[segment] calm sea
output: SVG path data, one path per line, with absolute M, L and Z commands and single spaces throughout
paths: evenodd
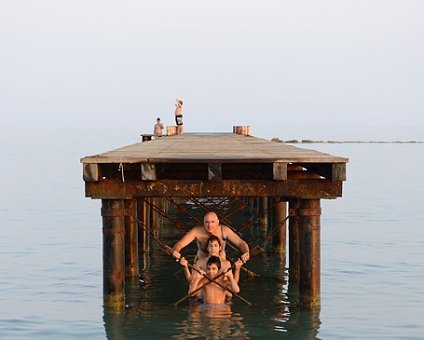
M 298 146 L 350 158 L 342 199 L 322 201 L 321 233 L 321 309 L 312 311 L 299 310 L 289 304 L 286 268 L 277 259 L 264 253 L 253 259 L 247 266 L 259 274 L 261 278 L 242 277 L 240 295 L 253 303 L 251 307 L 236 299 L 227 318 L 211 318 L 206 310 L 192 311 L 185 302 L 176 307 L 172 304 L 185 295 L 186 287 L 177 264 L 152 244 L 152 251 L 141 258 L 141 281 L 136 280 L 127 286 L 127 306 L 124 313 L 114 314 L 104 310 L 102 304 L 102 242 L 100 201 L 85 198 L 80 157 L 105 151 L 138 141 L 138 139 L 98 133 L 89 130 L 65 131 L 47 129 L 43 131 L 4 131 L 1 136 L 0 201 L 0 220 L 2 236 L 0 240 L 0 339 L 137 339 L 257 339 L 261 338 L 314 339 L 424 339 L 424 184 L 422 173 L 424 166 L 424 144 L 303 144 Z M 161 237 L 169 243 L 177 236 L 174 232 L 162 232 Z M 258 225 L 251 234 L 261 231 Z

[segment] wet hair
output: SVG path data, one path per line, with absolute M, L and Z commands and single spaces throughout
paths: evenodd
M 213 241 L 217 241 L 220 247 L 222 247 L 221 240 L 218 236 L 214 235 L 211 235 L 207 241 L 207 245 L 208 245 Z
M 219 271 L 221 268 L 221 261 L 219 257 L 215 256 L 211 256 L 208 260 L 207 263 L 207 267 L 208 267 L 213 264 L 216 264 L 218 268 Z

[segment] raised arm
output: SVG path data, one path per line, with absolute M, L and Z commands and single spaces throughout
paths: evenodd
M 184 268 L 184 273 L 187 283 L 189 283 L 189 285 L 192 281 L 192 274 L 189 268 L 188 267 L 188 261 L 183 257 L 181 257 L 179 262 Z
M 176 258 L 177 260 L 181 258 L 181 256 L 180 251 L 189 244 L 196 239 L 195 235 L 196 236 L 195 228 L 193 228 L 183 236 L 183 238 L 174 245 L 173 250 L 172 256 Z
M 190 284 L 188 294 L 190 294 L 196 290 L 207 280 L 200 275 L 198 275 L 194 277 L 192 283 Z
M 226 286 L 234 293 L 237 294 L 241 291 L 240 290 L 239 286 L 234 277 L 231 271 L 231 270 L 226 273 L 226 276 L 229 281 Z
M 241 268 L 243 264 L 242 260 L 238 259 L 235 263 L 234 278 L 235 282 L 238 283 L 240 278 L 240 274 Z

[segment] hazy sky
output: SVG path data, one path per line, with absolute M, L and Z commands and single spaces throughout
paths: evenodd
M 296 131 L 311 128 L 324 129 L 338 126 L 358 131 L 366 127 L 424 127 L 424 0 L 364 0 L 266 1 L 232 0 L 218 1 L 62 0 L 4 0 L 0 6 L 0 82 L 2 125 L 7 128 L 21 126 L 118 127 L 132 132 L 150 132 L 158 115 L 166 125 L 173 125 L 174 98 L 180 97 L 185 101 L 184 121 L 187 132 L 216 131 L 231 131 L 233 125 L 251 125 L 254 134 L 265 137 L 280 136 L 285 130 Z

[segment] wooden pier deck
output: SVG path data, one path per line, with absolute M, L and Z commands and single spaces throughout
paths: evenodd
M 82 158 L 82 163 L 138 163 L 145 162 L 156 163 L 173 162 L 206 163 L 210 162 L 235 163 L 272 163 L 276 162 L 295 163 L 329 163 L 342 164 L 348 162 L 346 158 L 334 156 L 321 152 L 299 148 L 288 144 L 273 142 L 251 136 L 245 136 L 232 133 L 186 133 L 184 134 L 165 137 L 147 142 L 130 145 L 97 155 Z
M 191 196 L 195 195 L 222 196 L 230 195 L 251 196 L 298 196 L 300 193 L 289 193 L 286 185 L 279 184 L 287 189 L 279 191 L 275 181 L 296 181 L 296 185 L 312 185 L 312 179 L 317 184 L 315 193 L 310 189 L 307 198 L 335 198 L 341 196 L 341 181 L 346 180 L 346 167 L 347 159 L 312 150 L 303 149 L 290 145 L 268 141 L 264 139 L 230 133 L 196 134 L 187 133 L 134 144 L 96 155 L 84 157 L 80 160 L 84 165 L 84 179 L 86 183 L 86 196 L 96 198 L 122 198 L 146 196 Z M 121 178 L 128 184 L 126 190 L 115 188 L 110 184 L 106 186 L 107 179 Z M 228 186 L 216 184 L 228 184 L 230 180 L 237 186 L 236 192 L 227 190 Z M 146 185 L 138 182 L 138 190 L 130 185 L 140 181 L 156 181 L 155 184 Z M 206 181 L 196 188 L 194 181 Z M 242 185 L 236 181 L 250 180 Z M 191 181 L 189 188 L 184 181 Z

